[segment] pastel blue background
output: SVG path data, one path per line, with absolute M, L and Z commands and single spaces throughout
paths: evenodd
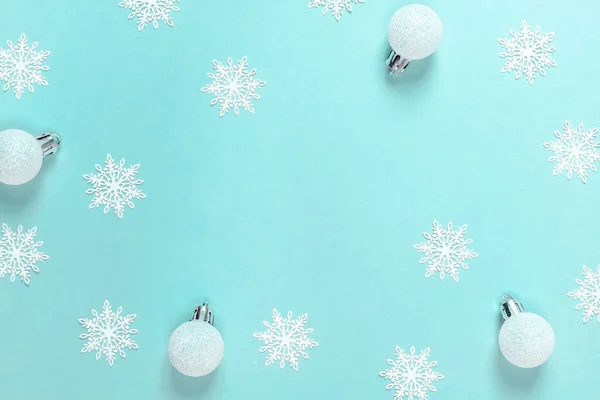
M 65 141 L 58 155 L 46 160 L 41 176 L 23 187 L 0 187 L 0 222 L 35 227 L 49 257 L 29 285 L 0 280 L 0 398 L 33 400 L 96 399 L 264 399 L 393 399 L 379 375 L 397 346 L 429 348 L 444 376 L 431 400 L 596 398 L 600 325 L 594 320 L 584 325 L 575 301 L 566 297 L 585 264 L 594 269 L 600 261 L 599 173 L 591 173 L 587 184 L 553 175 L 548 151 L 542 147 L 567 120 L 590 128 L 600 125 L 597 21 L 600 5 L 592 1 L 424 1 L 438 12 L 444 24 L 444 42 L 432 58 L 412 64 L 404 75 L 388 78 L 383 61 L 387 55 L 387 21 L 406 1 L 368 0 L 338 21 L 307 6 L 308 0 L 200 1 L 182 0 L 172 28 L 163 25 L 140 32 L 116 1 L 4 1 L 0 42 L 16 41 L 22 31 L 43 50 L 50 50 L 48 87 L 38 87 L 17 101 L 11 92 L 0 94 L 0 129 L 19 128 L 35 134 L 48 130 L 61 133 Z M 520 371 L 504 361 L 497 347 L 499 297 L 507 290 L 518 296 L 528 309 L 546 317 L 556 331 L 556 351 L 545 367 Z M 211 301 L 227 350 L 221 367 L 209 378 L 193 380 L 179 375 L 170 366 L 166 353 L 169 335 L 205 297 Z M 145 198 L 121 219 L 89 208 L 83 177 L 109 154 L 139 164 Z M 100 309 L 105 299 L 135 314 L 139 348 L 111 367 L 91 354 L 80 354 L 82 329 L 76 320 Z M 300 365 L 300 371 L 266 366 L 253 332 L 262 330 L 273 309 L 307 315 L 319 345 Z M 557 66 L 531 85 L 501 72 L 498 40 L 525 20 L 547 32 L 554 31 Z M 460 282 L 428 278 L 414 246 L 435 221 L 465 225 L 479 255 L 460 276 Z M 244 57 L 266 83 L 254 105 L 257 113 L 218 117 L 218 108 L 208 106 L 212 97 L 200 92 L 215 60 Z

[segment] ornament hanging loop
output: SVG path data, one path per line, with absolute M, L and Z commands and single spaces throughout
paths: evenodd
M 192 315 L 191 320 L 194 321 L 201 321 L 209 323 L 210 325 L 214 325 L 214 317 L 213 310 L 208 306 L 208 302 L 204 302 L 202 306 L 197 306 Z
M 522 304 L 511 296 L 506 294 L 502 297 L 501 314 L 504 320 L 508 320 L 507 319 L 525 311 L 525 310 Z
M 36 139 L 40 145 L 44 158 L 57 152 L 60 144 L 62 140 L 60 136 L 56 134 L 46 133 L 36 137 Z

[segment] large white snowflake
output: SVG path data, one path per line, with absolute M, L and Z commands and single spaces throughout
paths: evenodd
M 89 208 L 97 208 L 103 205 L 105 215 L 112 208 L 117 216 L 122 220 L 126 205 L 130 208 L 134 208 L 133 199 L 143 199 L 147 197 L 137 186 L 144 182 L 140 179 L 136 179 L 136 175 L 141 165 L 137 164 L 125 168 L 125 159 L 121 159 L 118 165 L 109 153 L 106 158 L 104 168 L 97 164 L 94 166 L 98 174 L 87 174 L 83 176 L 86 181 L 94 187 L 86 190 L 86 194 L 93 194 L 94 198 L 91 202 Z
M 446 230 L 437 221 L 433 221 L 432 235 L 426 232 L 422 234 L 427 241 L 414 245 L 414 248 L 426 256 L 419 260 L 419 264 L 428 263 L 428 267 L 426 271 L 426 277 L 430 277 L 439 271 L 440 279 L 444 279 L 446 272 L 458 283 L 460 267 L 467 270 L 468 266 L 465 261 L 478 257 L 478 254 L 466 247 L 471 244 L 473 240 L 464 238 L 467 229 L 467 225 L 463 225 L 456 230 L 452 230 L 452 223 L 449 223 Z
M 324 15 L 330 10 L 335 19 L 339 21 L 345 8 L 348 12 L 352 12 L 352 4 L 364 3 L 364 0 L 310 0 L 307 8 L 315 8 L 322 7 L 322 15 Z
M 2 237 L 0 240 L 0 278 L 10 274 L 10 281 L 14 282 L 17 276 L 27 285 L 29 285 L 30 279 L 30 271 L 39 272 L 38 263 L 49 259 L 50 257 L 37 249 L 43 245 L 42 241 L 35 241 L 37 229 L 35 227 L 25 232 L 20 224 L 15 233 L 7 224 L 2 223 Z
M 160 21 L 164 22 L 168 26 L 173 27 L 173 21 L 170 12 L 172 11 L 176 12 L 180 10 L 178 6 L 174 4 L 180 0 L 124 0 L 119 3 L 119 7 L 130 9 L 132 10 L 128 16 L 129 20 L 137 17 L 138 21 L 138 31 L 143 30 L 150 22 L 156 30 Z
M 574 172 L 583 183 L 587 182 L 588 169 L 592 171 L 598 171 L 594 163 L 600 161 L 600 153 L 597 149 L 600 147 L 600 143 L 595 141 L 598 132 L 598 128 L 593 128 L 584 133 L 584 127 L 581 123 L 576 130 L 569 121 L 565 121 L 563 128 L 563 133 L 556 131 L 553 133 L 558 140 L 544 143 L 544 147 L 556 154 L 552 156 L 547 160 L 551 162 L 557 161 L 553 171 L 553 175 L 561 174 L 566 171 L 568 179 L 571 179 Z
M 576 279 L 575 281 L 579 287 L 575 290 L 568 293 L 568 296 L 579 301 L 579 304 L 574 308 L 577 310 L 583 309 L 583 322 L 586 323 L 597 315 L 598 317 L 598 322 L 600 322 L 600 265 L 598 268 L 598 273 L 593 272 L 589 267 L 583 265 L 583 274 L 584 280 Z
M 7 42 L 7 49 L 0 48 L 0 80 L 6 82 L 3 88 L 4 93 L 12 87 L 17 99 L 20 99 L 26 87 L 32 94 L 34 91 L 34 84 L 46 86 L 48 83 L 42 73 L 42 71 L 48 71 L 49 67 L 41 64 L 50 55 L 50 51 L 35 51 L 39 43 L 35 42 L 29 47 L 27 44 L 26 34 L 22 33 L 15 46 L 9 39 Z
M 239 116 L 239 108 L 242 108 L 251 113 L 254 113 L 254 108 L 251 99 L 259 100 L 260 96 L 254 92 L 267 84 L 266 82 L 259 79 L 254 79 L 257 69 L 248 70 L 247 56 L 245 56 L 234 66 L 232 58 L 228 58 L 227 66 L 213 59 L 213 68 L 216 73 L 207 73 L 207 76 L 214 81 L 200 89 L 202 92 L 216 96 L 210 103 L 211 106 L 219 104 L 220 114 L 221 118 L 233 108 L 234 114 Z
M 304 327 L 308 317 L 307 313 L 295 319 L 292 319 L 292 311 L 288 312 L 287 317 L 282 317 L 280 313 L 275 309 L 273 309 L 273 324 L 266 321 L 262 322 L 267 329 L 266 331 L 254 333 L 254 336 L 265 344 L 258 352 L 267 352 L 265 365 L 268 366 L 278 361 L 280 368 L 284 368 L 286 361 L 296 371 L 298 371 L 300 357 L 308 360 L 309 357 L 305 350 L 319 346 L 317 342 L 308 336 L 313 332 L 313 328 L 307 329 Z
M 119 307 L 116 312 L 113 311 L 107 299 L 103 305 L 102 312 L 98 313 L 95 309 L 90 310 L 94 319 L 80 318 L 78 321 L 87 332 L 80 335 L 80 339 L 87 339 L 80 353 L 96 352 L 96 361 L 104 354 L 110 366 L 113 366 L 117 352 L 122 358 L 126 357 L 125 349 L 133 350 L 138 349 L 138 346 L 131 336 L 139 331 L 130 327 L 136 318 L 136 314 L 122 315 L 123 307 Z
M 519 33 L 511 29 L 509 31 L 511 38 L 501 38 L 497 40 L 506 51 L 499 54 L 500 57 L 507 58 L 501 72 L 507 72 L 516 71 L 515 78 L 519 79 L 523 73 L 531 86 L 538 72 L 544 77 L 546 73 L 545 67 L 554 67 L 558 65 L 551 55 L 556 48 L 548 46 L 553 39 L 554 33 L 547 33 L 540 36 L 540 27 L 536 26 L 535 30 L 531 31 L 530 27 L 526 21 L 522 21 Z
M 379 372 L 379 376 L 391 381 L 390 383 L 386 385 L 386 390 L 395 389 L 394 400 L 416 400 L 428 400 L 428 391 L 434 392 L 437 390 L 432 384 L 444 379 L 444 375 L 434 371 L 433 368 L 437 365 L 437 361 L 428 362 L 430 351 L 429 347 L 422 351 L 417 356 L 414 346 L 410 348 L 410 354 L 408 354 L 397 345 L 395 350 L 396 360 L 388 359 L 387 362 L 391 368 Z

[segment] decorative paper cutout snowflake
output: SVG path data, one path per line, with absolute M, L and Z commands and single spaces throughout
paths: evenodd
M 341 17 L 343 11 L 345 8 L 348 12 L 352 12 L 352 4 L 357 4 L 364 3 L 364 0 L 310 0 L 307 8 L 313 8 L 322 7 L 322 15 L 324 15 L 330 10 L 337 21 L 339 21 Z
M 586 132 L 583 131 L 584 127 L 581 123 L 576 131 L 569 121 L 565 121 L 562 134 L 556 130 L 554 134 L 558 140 L 544 143 L 544 147 L 556 154 L 547 160 L 551 162 L 557 161 L 553 171 L 553 175 L 557 175 L 567 171 L 567 178 L 570 180 L 574 172 L 583 183 L 587 182 L 588 169 L 595 172 L 598 168 L 593 164 L 600 160 L 600 152 L 597 150 L 600 146 L 600 142 L 595 142 L 598 131 L 598 128 L 591 129 Z
M 592 319 L 596 314 L 598 317 L 598 322 L 600 322 L 600 265 L 598 268 L 598 273 L 594 273 L 591 269 L 586 266 L 583 266 L 583 274 L 584 280 L 576 279 L 575 281 L 580 287 L 575 290 L 568 293 L 568 296 L 581 302 L 574 308 L 577 310 L 583 309 L 583 322 L 586 323 Z
M 263 332 L 258 332 L 252 335 L 261 341 L 266 345 L 259 349 L 259 352 L 267 352 L 265 365 L 268 366 L 279 360 L 280 369 L 284 367 L 287 361 L 295 371 L 298 371 L 300 357 L 308 360 L 309 357 L 305 350 L 319 346 L 316 341 L 308 337 L 314 330 L 311 328 L 306 330 L 304 326 L 307 320 L 307 313 L 292 321 L 292 312 L 288 311 L 287 318 L 282 317 L 280 313 L 275 309 L 273 309 L 273 324 L 265 321 L 263 323 L 267 330 Z
M 386 385 L 386 390 L 395 389 L 394 400 L 401 400 L 405 399 L 412 400 L 416 399 L 423 400 L 428 400 L 427 391 L 435 392 L 437 389 L 431 384 L 443 380 L 445 376 L 431 369 L 437 365 L 437 361 L 428 362 L 428 358 L 430 353 L 430 348 L 428 347 L 416 356 L 415 353 L 415 347 L 410 347 L 410 354 L 405 353 L 400 347 L 396 346 L 395 352 L 396 356 L 396 360 L 388 359 L 387 362 L 392 368 L 379 372 L 379 376 L 391 381 L 390 383 Z
M 467 229 L 467 225 L 463 225 L 455 231 L 452 230 L 452 223 L 448 223 L 448 228 L 444 229 L 437 221 L 433 221 L 433 226 L 432 235 L 426 232 L 422 234 L 428 242 L 414 245 L 414 248 L 426 256 L 418 261 L 422 264 L 427 262 L 429 266 L 426 271 L 426 277 L 430 277 L 439 271 L 440 275 L 440 279 L 444 279 L 446 272 L 458 283 L 459 277 L 459 267 L 467 270 L 468 266 L 464 261 L 478 257 L 478 254 L 466 247 L 472 243 L 471 239 L 463 239 Z
M 120 306 L 115 313 L 112 309 L 107 299 L 103 305 L 102 311 L 99 315 L 95 309 L 90 310 L 94 317 L 93 319 L 81 318 L 78 321 L 87 332 L 80 335 L 80 339 L 87 339 L 80 353 L 85 353 L 96 351 L 96 361 L 104 354 L 110 366 L 113 367 L 117 352 L 123 358 L 127 357 L 124 349 L 135 350 L 139 347 L 131 337 L 131 335 L 136 334 L 139 330 L 130 328 L 136 317 L 136 314 L 121 315 L 123 310 Z
M 42 262 L 49 259 L 50 257 L 37 249 L 43 245 L 42 241 L 35 242 L 37 228 L 35 227 L 24 233 L 21 225 L 18 226 L 17 232 L 12 231 L 8 224 L 2 223 L 2 237 L 0 240 L 0 278 L 4 278 L 5 275 L 10 275 L 10 281 L 14 283 L 17 276 L 27 285 L 29 285 L 30 279 L 30 271 L 39 272 L 38 262 Z
M 507 50 L 499 54 L 500 57 L 508 59 L 500 72 L 505 72 L 516 71 L 515 78 L 519 79 L 523 73 L 528 81 L 532 86 L 537 73 L 539 72 L 542 76 L 546 75 L 545 67 L 554 67 L 558 65 L 551 55 L 556 49 L 548 45 L 553 39 L 554 33 L 548 33 L 540 35 L 540 27 L 536 26 L 535 31 L 531 32 L 530 27 L 526 21 L 522 21 L 518 35 L 514 30 L 510 29 L 509 32 L 512 37 L 511 39 L 505 38 L 498 39 L 499 44 Z
M 20 99 L 26 86 L 31 93 L 34 93 L 34 84 L 46 86 L 48 83 L 42 73 L 42 71 L 48 71 L 49 67 L 41 64 L 51 54 L 50 51 L 35 51 L 39 43 L 35 42 L 29 47 L 27 44 L 27 39 L 24 32 L 19 38 L 15 46 L 9 39 L 7 42 L 8 49 L 0 48 L 0 80 L 6 82 L 3 88 L 4 92 L 8 91 L 11 86 L 17 99 Z
M 253 78 L 258 69 L 247 70 L 247 56 L 245 56 L 235 65 L 233 65 L 232 59 L 228 57 L 228 65 L 225 66 L 216 60 L 213 60 L 213 67 L 216 73 L 207 73 L 208 77 L 214 81 L 210 84 L 208 84 L 201 89 L 202 92 L 215 95 L 215 97 L 210 104 L 212 106 L 219 103 L 220 113 L 221 118 L 233 108 L 234 114 L 238 116 L 240 107 L 251 113 L 255 113 L 251 99 L 259 100 L 260 96 L 254 92 L 267 84 L 265 81 Z
M 159 21 L 163 22 L 168 26 L 173 27 L 173 21 L 170 12 L 172 11 L 176 12 L 180 10 L 178 6 L 174 4 L 180 0 L 124 0 L 119 3 L 120 7 L 132 10 L 128 17 L 129 19 L 138 18 L 138 31 L 143 30 L 151 21 L 153 28 L 157 30 Z
M 126 204 L 130 208 L 134 208 L 133 199 L 143 199 L 147 197 L 137 186 L 144 182 L 140 179 L 136 179 L 136 175 L 140 167 L 140 164 L 136 164 L 127 168 L 124 167 L 125 163 L 125 159 L 121 159 L 119 164 L 117 165 L 111 155 L 108 153 L 104 169 L 97 163 L 94 168 L 99 172 L 96 174 L 87 174 L 83 176 L 86 181 L 94 187 L 86 190 L 86 194 L 93 194 L 94 198 L 91 202 L 89 209 L 97 208 L 104 204 L 104 214 L 107 214 L 112 207 L 119 218 L 122 219 Z

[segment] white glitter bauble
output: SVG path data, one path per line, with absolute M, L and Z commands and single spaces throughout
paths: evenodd
M 24 131 L 16 129 L 11 129 L 0 132 L 0 182 L 10 185 L 20 185 L 28 182 L 34 178 L 40 171 L 44 157 L 42 149 L 35 137 Z
M 168 347 L 169 357 L 172 364 L 178 371 L 185 375 L 192 377 L 198 377 L 206 375 L 215 370 L 219 365 L 223 357 L 224 351 L 224 344 L 219 331 L 210 324 L 204 321 L 192 320 L 181 325 L 174 331 L 170 338 Z
M 436 12 L 430 8 L 426 6 L 418 4 L 412 4 L 400 8 L 391 18 L 388 28 L 388 40 L 393 50 L 399 55 L 409 60 L 416 60 L 425 58 L 435 52 L 439 45 L 442 39 L 442 23 Z
M 546 320 L 537 314 L 526 312 L 521 312 L 507 319 L 502 326 L 499 335 L 499 344 L 501 352 L 508 361 L 517 367 L 526 368 L 531 368 L 539 366 L 547 361 L 550 357 L 553 351 L 555 343 L 555 336 L 552 328 Z

